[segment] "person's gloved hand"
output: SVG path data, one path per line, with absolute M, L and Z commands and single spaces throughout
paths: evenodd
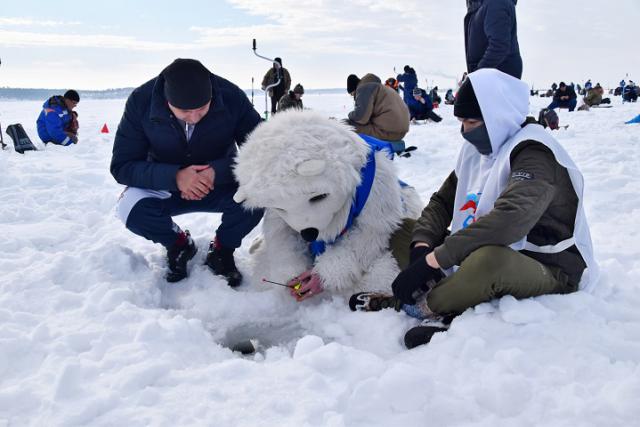
M 421 257 L 425 259 L 427 255 L 433 251 L 433 248 L 429 246 L 414 246 L 410 251 L 410 258 L 409 265 L 413 264 L 413 263 Z
M 431 280 L 437 280 L 441 278 L 442 274 L 440 270 L 429 266 L 426 261 L 426 255 L 414 262 L 407 268 L 398 274 L 392 285 L 392 290 L 395 297 L 399 299 L 402 303 L 409 304 L 415 304 L 414 292 L 421 290 L 425 292 L 428 291 L 428 282 Z

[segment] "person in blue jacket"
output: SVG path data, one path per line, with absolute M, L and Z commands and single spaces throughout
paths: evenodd
M 67 90 L 63 96 L 58 95 L 50 97 L 43 105 L 42 109 L 36 123 L 39 137 L 45 144 L 50 143 L 67 146 L 78 142 L 77 135 L 68 131 L 73 119 L 72 112 L 79 102 L 80 98 L 78 92 L 74 90 Z
M 414 69 L 408 65 L 404 65 L 404 74 L 399 74 L 396 78 L 396 82 L 402 83 L 403 97 L 405 104 L 409 105 L 413 98 L 412 94 L 413 90 L 417 85 L 417 75 Z
M 433 103 L 426 91 L 418 87 L 413 89 L 412 98 L 409 104 L 410 118 L 412 120 L 425 120 L 430 119 L 435 122 L 439 122 L 443 119 L 440 116 L 433 112 Z
M 467 0 L 467 13 L 464 19 L 465 41 L 465 48 L 467 67 L 469 73 L 481 68 L 494 68 L 520 79 L 522 75 L 523 64 L 520 54 L 517 33 L 517 25 L 515 7 L 517 0 Z
M 638 92 L 637 87 L 633 81 L 629 81 L 629 83 L 625 86 L 622 94 L 623 98 L 624 101 L 629 102 L 636 102 L 638 98 Z
M 195 212 L 222 212 L 221 222 L 210 245 L 205 263 L 214 274 L 224 276 L 231 287 L 240 285 L 242 277 L 235 264 L 234 250 L 240 246 L 242 240 L 260 221 L 263 212 L 259 210 L 248 211 L 232 199 L 238 187 L 231 170 L 238 146 L 262 120 L 243 91 L 232 83 L 212 73 L 199 61 L 191 59 L 177 59 L 156 77 L 134 90 L 127 100 L 126 107 L 115 136 L 110 170 L 117 182 L 127 187 L 118 201 L 117 214 L 131 232 L 166 246 L 168 266 L 167 282 L 175 282 L 187 277 L 187 262 L 194 257 L 197 249 L 188 231 L 183 231 L 173 220 L 172 216 Z
M 577 102 L 577 95 L 574 90 L 572 86 L 568 86 L 563 82 L 561 82 L 558 89 L 555 93 L 552 101 L 547 107 L 548 110 L 553 110 L 557 108 L 567 108 L 571 113 L 576 108 Z

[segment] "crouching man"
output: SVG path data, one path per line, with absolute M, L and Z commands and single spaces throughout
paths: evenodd
M 224 276 L 232 287 L 240 284 L 242 277 L 235 265 L 234 250 L 240 246 L 242 240 L 260 221 L 262 214 L 261 210 L 248 211 L 232 200 L 237 188 L 231 169 L 237 147 L 260 122 L 260 118 L 243 91 L 228 81 L 210 72 L 198 61 L 191 59 L 177 59 L 158 76 L 135 90 L 129 98 L 115 137 L 110 172 L 119 183 L 127 186 L 118 203 L 118 214 L 129 230 L 136 234 L 163 245 L 167 250 L 168 268 L 167 281 L 175 282 L 187 277 L 187 262 L 194 257 L 197 249 L 188 231 L 184 231 L 173 221 L 172 216 L 194 212 L 222 212 L 222 220 L 210 245 L 205 263 L 213 273 Z
M 410 265 L 400 273 L 392 284 L 393 296 L 378 294 L 356 294 L 350 299 L 351 308 L 369 311 L 392 306 L 424 321 L 423 325 L 412 328 L 405 336 L 405 344 L 410 348 L 429 342 L 434 333 L 444 331 L 453 317 L 478 304 L 506 295 L 525 298 L 546 294 L 566 294 L 591 285 L 597 277 L 597 266 L 594 260 L 590 235 L 583 207 L 583 177 L 569 156 L 555 139 L 531 118 L 527 118 L 529 90 L 521 81 L 494 69 L 481 69 L 469 75 L 459 90 L 454 106 L 454 113 L 462 123 L 461 133 L 464 140 L 455 169 L 432 198 L 413 228 Z

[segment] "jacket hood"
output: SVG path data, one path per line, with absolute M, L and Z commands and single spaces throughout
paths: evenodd
M 518 79 L 495 69 L 480 69 L 468 75 L 477 98 L 490 139 L 493 155 L 497 154 L 504 143 L 521 129 L 522 125 L 525 121 L 529 111 L 529 88 L 525 83 Z
M 67 109 L 66 105 L 64 101 L 64 97 L 60 95 L 55 95 L 46 100 L 43 105 L 43 108 L 55 108 L 57 107 L 63 110 Z
M 360 85 L 368 83 L 382 83 L 381 79 L 377 76 L 371 73 L 367 73 L 369 74 L 364 75 L 360 81 L 359 84 Z

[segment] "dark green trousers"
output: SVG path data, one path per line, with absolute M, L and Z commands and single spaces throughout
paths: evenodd
M 560 269 L 544 265 L 529 257 L 504 246 L 485 246 L 471 253 L 462 263 L 456 272 L 440 281 L 427 295 L 427 304 L 430 310 L 440 315 L 459 314 L 476 305 L 508 294 L 520 299 L 547 294 L 563 294 L 573 292 L 578 289 L 567 282 L 567 277 Z M 391 250 L 402 270 L 408 265 L 409 249 L 414 220 L 405 220 L 399 229 L 392 235 L 390 243 Z
M 511 295 L 518 299 L 533 297 L 546 294 L 563 294 L 577 291 L 576 287 L 567 282 L 567 276 L 558 268 L 547 266 L 521 253 L 504 246 L 485 246 L 471 253 L 461 264 L 457 272 L 441 280 L 429 293 L 427 297 L 427 304 L 432 311 L 439 314 L 459 314 L 469 308 L 484 302 L 507 295 Z

